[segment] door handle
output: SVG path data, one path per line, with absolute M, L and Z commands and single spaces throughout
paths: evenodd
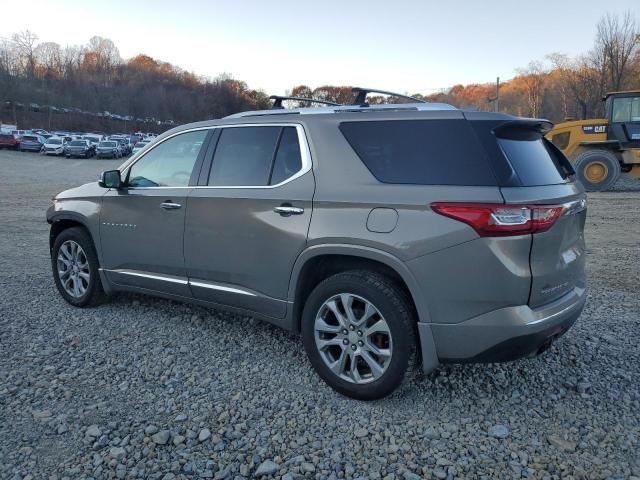
M 162 209 L 169 210 L 175 209 L 179 209 L 183 206 L 181 204 L 175 203 L 169 200 L 168 200 L 160 204 Z
M 299 215 L 304 213 L 304 208 L 298 207 L 293 206 L 289 204 L 282 204 L 282 205 L 274 208 L 274 211 L 282 216 Z

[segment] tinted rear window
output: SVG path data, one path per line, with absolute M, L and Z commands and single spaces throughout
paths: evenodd
M 435 185 L 496 185 L 496 180 L 489 166 L 483 150 L 466 120 L 436 119 L 432 120 L 412 120 L 345 122 L 340 124 L 340 130 L 362 161 L 376 178 L 384 183 Z
M 498 138 L 499 145 L 515 171 L 523 186 L 535 186 L 565 183 L 567 180 L 563 176 L 560 169 L 548 148 L 542 138 L 527 140 L 521 140 Z

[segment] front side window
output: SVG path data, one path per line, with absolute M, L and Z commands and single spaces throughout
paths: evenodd
M 132 187 L 179 187 L 188 186 L 191 175 L 199 153 L 207 134 L 207 130 L 200 130 L 177 135 L 159 144 L 130 167 L 128 185 Z
M 296 127 L 266 126 L 253 126 L 251 127 L 234 127 L 222 129 L 214 155 L 208 185 L 234 187 L 275 185 L 281 183 L 295 174 L 302 168 L 302 163 Z

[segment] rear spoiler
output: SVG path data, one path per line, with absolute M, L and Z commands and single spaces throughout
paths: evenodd
M 502 138 L 518 140 L 522 140 L 538 138 L 547 134 L 553 127 L 553 123 L 547 120 L 541 119 L 519 119 L 502 123 L 493 129 L 493 132 L 497 137 Z

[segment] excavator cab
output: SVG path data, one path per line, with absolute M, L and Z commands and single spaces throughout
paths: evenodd
M 622 148 L 640 148 L 640 92 L 618 92 L 605 95 L 606 109 L 608 116 L 609 124 L 608 139 L 617 140 Z

